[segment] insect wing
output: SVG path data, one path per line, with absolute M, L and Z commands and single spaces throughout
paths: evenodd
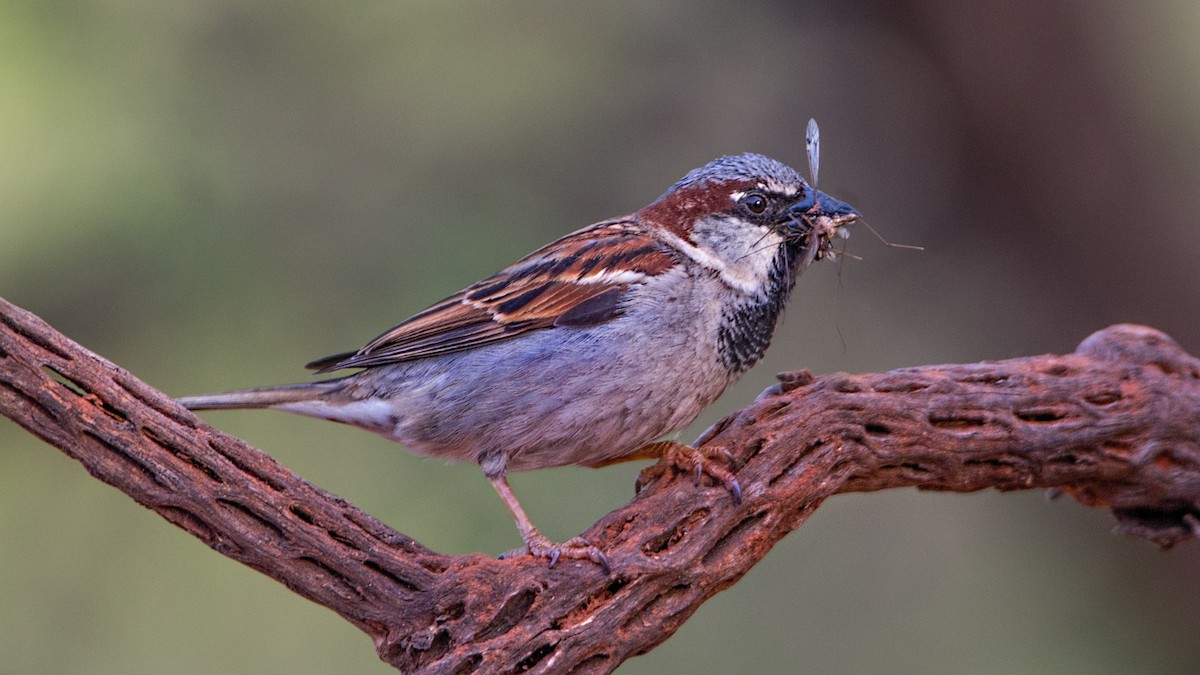
M 809 119 L 806 131 L 806 149 L 812 183 L 813 188 L 817 187 L 820 155 L 820 148 L 819 129 L 815 119 Z

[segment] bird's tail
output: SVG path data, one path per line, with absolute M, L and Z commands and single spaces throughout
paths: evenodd
M 341 388 L 342 383 L 341 378 L 326 381 L 265 387 L 185 397 L 178 399 L 179 403 L 191 410 L 251 409 L 271 408 L 290 404 L 317 401 Z

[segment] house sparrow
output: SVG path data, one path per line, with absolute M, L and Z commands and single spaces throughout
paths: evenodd
M 646 456 L 672 443 L 650 443 L 684 427 L 762 357 L 796 278 L 809 263 L 832 254 L 832 238 L 860 216 L 852 207 L 813 189 L 792 168 L 760 154 L 725 156 L 687 174 L 656 201 L 628 216 L 603 221 L 571 233 L 391 328 L 359 350 L 322 358 L 307 365 L 320 373 L 349 369 L 362 370 L 336 379 L 182 398 L 180 402 L 191 410 L 269 408 L 353 425 L 381 434 L 424 456 L 477 462 L 511 512 L 529 554 L 555 562 L 561 557 L 593 560 L 607 570 L 608 562 L 598 549 L 579 537 L 557 545 L 534 528 L 507 483 L 507 472 L 573 464 L 595 466 Z

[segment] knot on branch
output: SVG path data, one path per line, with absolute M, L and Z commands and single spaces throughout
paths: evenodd
M 1180 542 L 1200 535 L 1200 481 L 1195 474 L 1197 457 L 1200 452 L 1200 431 L 1197 427 L 1195 399 L 1200 389 L 1200 361 L 1189 354 L 1169 336 L 1153 328 L 1132 324 L 1118 324 L 1095 332 L 1079 344 L 1075 354 L 1099 361 L 1151 369 L 1170 380 L 1158 383 L 1163 396 L 1153 403 L 1148 403 L 1146 413 L 1156 420 L 1129 460 L 1131 465 L 1154 471 L 1169 472 L 1181 489 L 1175 493 L 1153 484 L 1145 486 L 1144 504 L 1112 505 L 1119 532 L 1145 538 L 1166 550 Z M 1095 505 L 1103 502 L 1095 495 L 1071 491 L 1084 502 Z
M 1075 353 L 1095 360 L 1157 367 L 1162 373 L 1193 379 L 1200 379 L 1200 361 L 1186 352 L 1182 347 L 1166 334 L 1153 328 L 1135 324 L 1116 324 L 1093 333 L 1081 342 Z

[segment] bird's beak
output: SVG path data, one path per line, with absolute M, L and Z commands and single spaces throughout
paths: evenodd
M 810 222 L 821 217 L 829 219 L 835 225 L 842 225 L 852 222 L 861 218 L 861 214 L 853 207 L 848 204 L 819 191 L 809 189 L 803 198 L 788 208 L 787 214 L 794 220 Z
M 849 236 L 847 225 L 861 218 L 861 214 L 851 206 L 826 194 L 817 191 L 810 188 L 801 199 L 788 208 L 786 222 L 782 224 L 784 237 L 798 243 L 802 241 L 805 251 L 804 259 L 809 261 L 835 257 L 832 241 L 834 237 L 845 238 Z

